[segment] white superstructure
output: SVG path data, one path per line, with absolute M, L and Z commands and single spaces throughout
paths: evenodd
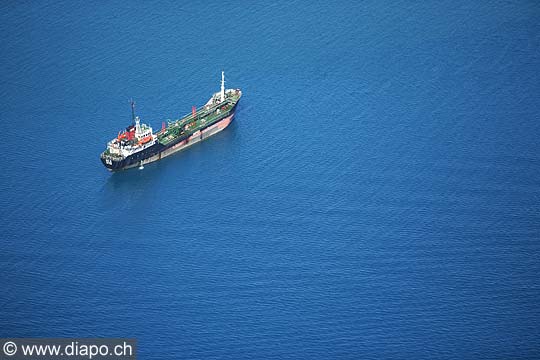
M 126 157 L 135 153 L 143 150 L 155 144 L 157 140 L 157 136 L 153 133 L 153 129 L 148 125 L 140 123 L 140 118 L 135 116 L 135 125 L 130 127 L 120 134 L 114 139 L 108 142 L 107 148 L 111 154 L 118 155 L 124 157 Z

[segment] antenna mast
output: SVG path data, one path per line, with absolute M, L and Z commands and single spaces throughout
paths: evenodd
M 221 89 L 221 102 L 224 102 L 225 98 L 225 84 L 224 75 L 224 71 L 222 71 Z
M 135 103 L 133 99 L 130 99 L 131 108 L 132 112 L 132 123 L 135 123 Z

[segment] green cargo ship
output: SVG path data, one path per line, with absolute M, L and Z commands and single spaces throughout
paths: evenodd
M 206 104 L 198 109 L 193 106 L 192 113 L 174 121 L 168 122 L 167 126 L 163 123 L 162 129 L 154 134 L 152 128 L 145 124 L 141 124 L 139 117 L 135 116 L 134 102 L 131 102 L 133 123 L 107 144 L 107 148 L 100 156 L 102 162 L 108 170 L 114 171 L 137 167 L 142 168 L 144 164 L 159 160 L 205 139 L 225 129 L 233 121 L 237 105 L 242 95 L 241 89 L 225 89 L 224 73 L 222 71 L 221 91 L 213 94 Z

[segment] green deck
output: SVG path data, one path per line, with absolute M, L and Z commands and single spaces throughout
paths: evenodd
M 227 94 L 225 102 L 208 107 L 204 106 L 197 109 L 195 114 L 189 114 L 175 121 L 169 122 L 167 127 L 157 133 L 158 140 L 162 145 L 167 145 L 180 137 L 187 137 L 199 130 L 214 123 L 222 118 L 226 117 L 237 102 L 240 96 L 236 94 Z M 190 128 L 184 129 L 187 124 L 191 124 Z

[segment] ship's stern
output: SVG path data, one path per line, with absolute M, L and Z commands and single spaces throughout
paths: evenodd
M 111 156 L 107 151 L 105 151 L 100 155 L 100 159 L 103 164 L 109 171 L 113 171 L 122 170 L 125 166 L 125 158 Z

